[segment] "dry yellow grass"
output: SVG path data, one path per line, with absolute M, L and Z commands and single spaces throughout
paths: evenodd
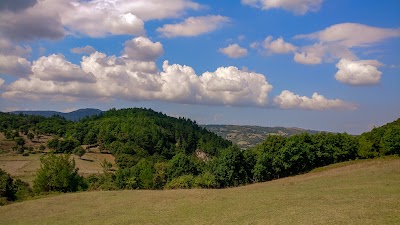
M 400 224 L 400 158 L 387 158 L 338 164 L 306 174 L 263 183 L 234 188 L 218 190 L 115 191 L 105 192 L 89 192 L 66 194 L 11 204 L 0 208 L 0 224 L 188 224 L 192 225 L 197 224 Z
M 0 168 L 4 169 L 7 172 L 13 177 L 18 178 L 31 184 L 35 176 L 36 172 L 40 167 L 40 157 L 45 154 L 31 154 L 28 156 L 23 156 L 20 154 L 6 153 L 8 154 L 0 154 Z M 110 162 L 114 165 L 114 158 L 111 154 L 91 153 L 87 153 L 80 159 L 76 155 L 71 155 L 71 158 L 74 158 L 77 168 L 79 168 L 79 173 L 84 176 L 92 174 L 102 173 L 103 171 L 101 163 L 104 159 Z
M 43 153 L 31 154 L 28 156 L 24 156 L 16 153 L 12 151 L 12 147 L 15 145 L 15 141 L 6 140 L 3 134 L 0 132 L 0 153 L 0 168 L 3 169 L 15 178 L 18 178 L 31 184 L 35 176 L 36 172 L 40 167 L 40 158 L 44 155 Z M 79 168 L 79 173 L 84 176 L 92 174 L 102 173 L 103 171 L 101 164 L 102 160 L 106 160 L 114 165 L 115 158 L 110 154 L 102 154 L 96 149 L 90 149 L 93 151 L 87 153 L 80 159 L 76 155 L 71 155 L 71 158 L 74 158 L 77 168 Z M 48 136 L 42 136 L 39 141 L 34 140 L 33 142 L 29 140 L 26 136 L 23 136 L 26 142 L 26 147 L 32 147 L 37 150 L 41 144 L 45 144 L 52 137 Z M 47 148 L 45 151 L 49 151 Z

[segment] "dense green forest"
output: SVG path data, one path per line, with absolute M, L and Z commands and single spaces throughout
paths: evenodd
M 244 150 L 200 126 L 194 121 L 184 118 L 175 118 L 147 109 L 112 109 L 103 113 L 82 119 L 77 122 L 69 121 L 59 116 L 46 118 L 41 116 L 0 113 L 0 130 L 7 138 L 16 140 L 16 150 L 23 147 L 25 143 L 18 143 L 18 134 L 23 133 L 34 139 L 40 139 L 42 134 L 55 137 L 46 143 L 53 153 L 72 153 L 82 149 L 81 145 L 98 146 L 103 153 L 114 155 L 118 169 L 112 172 L 106 161 L 103 166 L 105 173 L 84 178 L 79 177 L 74 169 L 74 162 L 65 157 L 52 154 L 42 160 L 42 166 L 34 183 L 34 191 L 38 193 L 52 191 L 64 192 L 89 189 L 102 190 L 127 189 L 197 188 L 222 188 L 275 179 L 307 172 L 314 168 L 349 160 L 400 154 L 400 119 L 357 136 L 341 133 L 298 134 L 288 137 L 276 135 L 268 136 L 264 142 L 252 148 Z M 52 179 L 56 171 L 64 171 L 65 178 L 52 183 L 64 183 L 62 187 L 42 183 Z M 65 169 L 50 171 L 58 166 Z M 73 187 L 65 187 L 69 182 Z

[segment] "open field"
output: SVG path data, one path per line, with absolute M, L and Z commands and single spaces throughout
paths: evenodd
M 302 175 L 235 188 L 215 190 L 197 190 L 131 191 L 88 192 L 59 195 L 12 204 L 0 208 L 0 224 L 400 224 L 400 157 L 381 159 L 356 161 L 333 165 Z
M 37 154 L 31 154 L 28 156 L 23 156 L 20 154 L 15 154 L 10 153 L 6 154 L 0 154 L 0 168 L 4 169 L 8 173 L 15 178 L 18 178 L 31 184 L 35 176 L 36 172 L 40 167 L 40 157 L 44 155 L 43 153 Z M 103 172 L 101 165 L 101 163 L 104 159 L 110 162 L 114 165 L 114 157 L 110 154 L 103 154 L 94 152 L 96 153 L 87 153 L 80 159 L 76 155 L 71 155 L 71 158 L 74 158 L 77 168 L 79 168 L 79 173 L 84 176 Z
M 44 155 L 44 153 L 31 154 L 28 156 L 24 156 L 21 154 L 17 154 L 11 150 L 15 143 L 15 142 L 11 140 L 6 140 L 2 133 L 0 133 L 0 168 L 4 169 L 8 173 L 15 178 L 18 178 L 31 184 L 35 176 L 36 172 L 40 167 L 40 157 Z M 103 172 L 101 165 L 104 159 L 110 162 L 114 165 L 115 158 L 110 154 L 102 154 L 98 149 L 94 148 L 91 151 L 82 156 L 82 159 L 72 154 L 70 158 L 74 158 L 77 168 L 79 168 L 79 173 L 84 176 Z M 23 136 L 26 142 L 26 147 L 31 147 L 35 150 L 39 148 L 40 144 L 45 144 L 52 137 L 44 136 L 42 137 L 39 142 L 35 141 L 33 142 L 26 138 L 26 136 Z M 48 149 L 44 150 L 48 152 Z

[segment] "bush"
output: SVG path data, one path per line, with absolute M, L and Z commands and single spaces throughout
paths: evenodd
M 81 158 L 86 152 L 87 151 L 80 146 L 79 146 L 77 147 L 73 150 L 74 155 L 75 154 L 76 155 L 81 159 Z
M 38 171 L 35 179 L 33 187 L 36 193 L 58 192 L 73 192 L 86 189 L 87 185 L 82 177 L 78 174 L 78 170 L 75 166 L 75 161 L 69 159 L 69 155 L 62 155 L 58 156 L 51 154 L 46 157 L 41 157 L 41 167 Z
M 13 186 L 15 194 L 17 200 L 21 200 L 26 199 L 29 197 L 33 196 L 33 192 L 31 188 L 28 183 L 23 181 L 19 179 L 18 179 L 14 182 L 14 186 Z
M 192 186 L 196 188 L 217 188 L 218 186 L 218 184 L 213 174 L 209 172 L 205 172 L 205 173 L 195 177 L 192 183 L 193 183 Z
M 13 185 L 13 180 L 9 174 L 5 171 L 2 169 L 0 169 L 0 198 L 3 198 L 8 201 L 12 201 L 15 200 L 15 195 Z
M 115 179 L 115 175 L 111 173 L 106 173 L 102 174 L 93 174 L 86 178 L 89 188 L 89 190 L 100 190 L 104 191 L 113 190 L 117 190 L 119 189 L 116 184 Z
M 40 152 L 41 151 L 44 151 L 46 149 L 45 145 L 41 144 L 39 147 Z
M 167 189 L 188 189 L 192 187 L 193 185 L 193 179 L 194 179 L 193 175 L 184 175 L 179 177 L 178 177 L 171 180 L 165 187 Z

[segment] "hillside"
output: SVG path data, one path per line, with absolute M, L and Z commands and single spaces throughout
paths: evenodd
M 231 141 L 239 146 L 240 148 L 245 149 L 249 148 L 261 143 L 263 141 L 270 135 L 292 136 L 293 135 L 304 133 L 314 134 L 320 131 L 309 130 L 298 128 L 273 127 L 250 126 L 242 125 L 203 125 L 206 129 L 226 139 Z
M 322 168 L 307 174 L 251 185 L 234 188 L 207 190 L 202 189 L 155 191 L 126 191 L 88 192 L 60 195 L 12 204 L 0 208 L 0 224 L 399 224 L 400 196 L 400 158 L 392 158 L 356 161 L 337 164 Z
M 73 121 L 77 121 L 83 118 L 101 114 L 103 112 L 102 111 L 98 109 L 87 108 L 85 109 L 80 109 L 70 112 L 66 113 L 55 111 L 14 111 L 10 113 L 17 114 L 31 115 L 49 117 L 57 115 L 63 117 L 68 120 Z

